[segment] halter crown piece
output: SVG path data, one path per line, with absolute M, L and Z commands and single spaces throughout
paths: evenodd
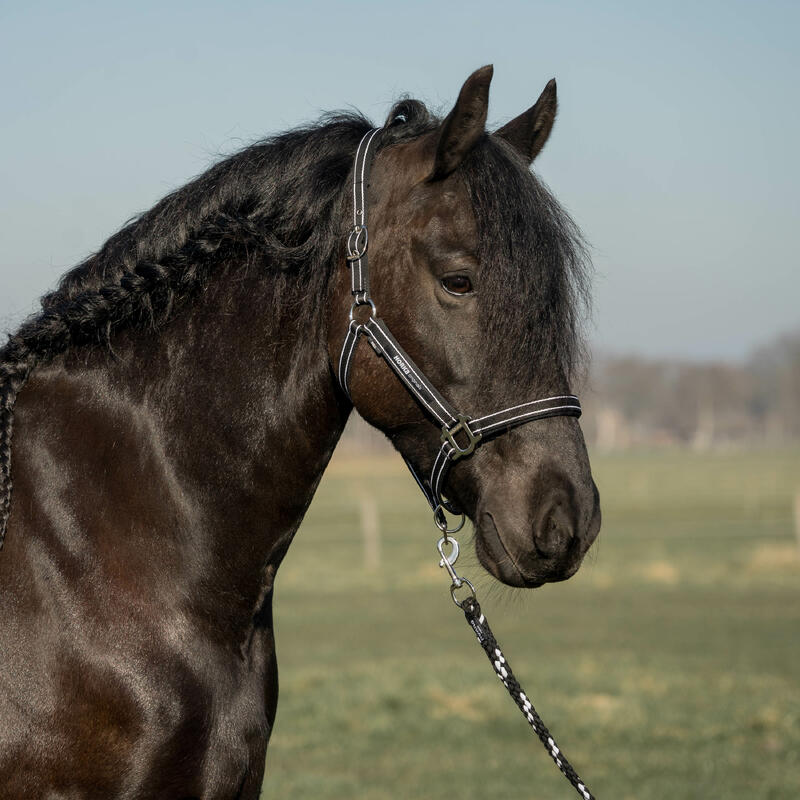
M 349 325 L 338 362 L 338 380 L 344 392 L 350 397 L 348 381 L 354 355 L 360 336 L 365 336 L 374 351 L 386 361 L 397 377 L 425 410 L 441 427 L 441 446 L 435 458 L 430 477 L 422 481 L 409 459 L 404 460 L 434 512 L 435 523 L 444 533 L 448 532 L 443 508 L 458 515 L 462 512 L 441 495 L 451 464 L 461 458 L 470 456 L 481 443 L 527 422 L 554 416 L 581 416 L 581 405 L 575 395 L 562 395 L 526 402 L 477 418 L 458 413 L 440 393 L 398 343 L 383 320 L 377 317 L 376 306 L 370 296 L 368 258 L 367 199 L 370 171 L 381 129 L 371 129 L 362 138 L 356 152 L 353 173 L 353 226 L 347 237 L 346 255 L 351 271 L 351 291 L 353 299 Z M 355 317 L 358 306 L 369 306 L 369 317 L 364 323 Z

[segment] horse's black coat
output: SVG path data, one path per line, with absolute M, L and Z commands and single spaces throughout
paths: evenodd
M 0 531 L 8 533 L 0 559 L 0 790 L 2 798 L 257 798 L 277 700 L 277 680 L 271 609 L 274 578 L 352 408 L 332 376 L 349 306 L 342 246 L 349 216 L 348 176 L 356 143 L 371 124 L 359 115 L 338 115 L 249 147 L 219 164 L 132 222 L 69 274 L 0 352 Z M 374 297 L 411 354 L 452 399 L 479 411 L 544 390 L 563 391 L 579 357 L 579 318 L 586 287 L 580 241 L 570 220 L 527 168 L 533 147 L 541 150 L 543 118 L 530 112 L 497 136 L 486 136 L 471 110 L 485 105 L 491 71 L 473 74 L 444 125 L 416 101 L 402 101 L 391 113 L 372 176 Z M 448 490 L 476 522 L 478 555 L 496 576 L 517 586 L 565 578 L 575 570 L 599 528 L 599 511 L 579 428 L 574 421 L 553 419 L 502 438 L 452 473 Z M 438 434 L 377 359 L 357 354 L 351 386 L 355 407 L 423 468 Z M 439 279 L 454 272 L 470 274 L 477 292 L 458 300 L 442 294 Z M 555 116 L 555 86 L 539 101 Z M 11 503 L 12 422 L 15 488 Z

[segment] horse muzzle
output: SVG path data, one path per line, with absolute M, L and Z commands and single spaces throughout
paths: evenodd
M 517 587 L 536 588 L 546 583 L 566 580 L 576 573 L 585 555 L 599 532 L 601 519 L 598 491 L 593 481 L 585 497 L 562 475 L 550 475 L 530 497 L 524 508 L 517 510 L 510 500 L 500 501 L 496 498 L 479 509 L 476 519 L 476 552 L 481 563 L 492 575 L 505 584 Z

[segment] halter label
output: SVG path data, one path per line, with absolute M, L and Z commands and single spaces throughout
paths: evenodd
M 395 354 L 392 359 L 406 377 L 416 388 L 421 389 L 422 387 L 420 383 L 414 378 L 409 367 L 399 354 Z

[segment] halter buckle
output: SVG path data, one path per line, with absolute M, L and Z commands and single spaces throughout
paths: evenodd
M 353 226 L 348 236 L 346 246 L 347 254 L 345 259 L 349 262 L 354 262 L 359 260 L 365 255 L 368 245 L 368 233 L 367 226 L 363 224 L 358 224 Z
M 473 432 L 469 426 L 470 418 L 465 415 L 457 415 L 457 422 L 451 429 L 443 426 L 442 430 L 441 441 L 449 443 L 453 448 L 450 458 L 455 461 L 462 457 L 470 455 L 482 438 L 482 434 Z M 466 445 L 462 447 L 455 437 L 462 432 L 466 435 L 467 439 Z

